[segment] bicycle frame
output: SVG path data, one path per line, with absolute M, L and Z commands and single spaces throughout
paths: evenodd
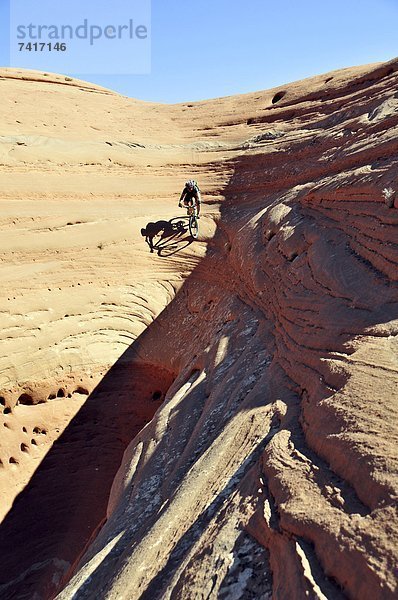
M 197 216 L 198 212 L 197 211 L 197 207 L 196 203 L 194 204 L 187 204 L 184 200 L 183 205 L 187 210 L 188 217 L 189 216 L 193 215 Z

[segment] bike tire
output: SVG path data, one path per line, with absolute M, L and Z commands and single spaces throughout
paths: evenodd
M 189 230 L 191 235 L 194 239 L 198 239 L 199 227 L 198 221 L 196 215 L 191 215 L 189 219 Z

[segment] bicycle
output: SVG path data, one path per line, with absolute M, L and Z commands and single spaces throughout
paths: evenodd
M 184 203 L 183 206 L 188 209 L 187 210 L 187 214 L 189 218 L 189 230 L 191 235 L 194 239 L 198 239 L 199 229 L 197 206 L 194 204 L 190 204 L 188 205 Z

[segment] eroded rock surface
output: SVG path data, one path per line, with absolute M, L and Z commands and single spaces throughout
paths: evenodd
M 397 495 L 398 206 L 385 201 L 383 189 L 398 187 L 396 90 L 398 62 L 342 70 L 265 92 L 172 107 L 140 103 L 99 88 L 43 82 L 37 75 L 29 83 L 3 73 L 7 104 L 1 142 L 4 151 L 1 175 L 4 190 L 0 272 L 4 285 L 4 339 L 0 370 L 5 436 L 1 443 L 1 489 L 8 487 L 8 506 L 26 483 L 0 527 L 1 566 L 0 597 L 80 599 L 89 598 L 332 598 L 383 599 L 396 597 Z M 139 231 L 151 222 L 179 219 L 175 204 L 182 183 L 192 172 L 199 180 L 206 200 L 198 243 L 177 227 L 169 238 L 156 235 L 152 254 Z M 44 133 L 44 124 L 29 119 L 29 84 L 48 105 L 46 128 L 51 123 L 53 134 Z M 34 432 L 47 442 L 33 449 Z M 27 121 L 16 134 L 15 116 Z M 79 126 L 71 118 L 71 106 L 80 116 Z M 11 100 L 21 103 L 18 116 Z M 5 551 L 12 539 L 16 552 Z

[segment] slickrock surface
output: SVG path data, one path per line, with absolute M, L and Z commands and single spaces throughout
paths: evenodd
M 196 103 L 165 106 L 132 100 L 90 84 L 49 74 L 0 69 L 1 116 L 0 147 L 1 215 L 0 257 L 1 307 L 0 401 L 1 405 L 0 472 L 1 506 L 0 543 L 0 599 L 241 599 L 384 599 L 396 598 L 398 539 L 397 499 L 398 477 L 398 233 L 398 60 L 389 63 L 345 69 L 263 92 Z M 184 213 L 176 205 L 182 185 L 189 176 L 199 180 L 205 202 L 198 241 L 191 242 Z M 153 238 L 153 253 L 141 230 Z M 387 201 L 382 190 L 392 188 Z

